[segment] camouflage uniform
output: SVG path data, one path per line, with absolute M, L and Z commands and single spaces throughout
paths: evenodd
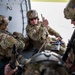
M 61 37 L 59 33 L 58 33 L 49 26 L 47 24 L 46 26 L 42 24 L 44 23 L 42 22 L 40 22 L 38 16 L 38 14 L 36 10 L 31 10 L 27 12 L 28 24 L 26 27 L 26 31 L 28 36 L 30 40 L 31 45 L 32 45 L 39 50 L 40 48 L 41 50 L 42 45 L 45 44 L 42 49 L 49 49 L 50 51 L 51 47 L 51 42 L 55 41 L 55 39 L 52 39 L 51 40 L 50 35 L 52 35 L 56 37 Z M 39 23 L 35 25 L 31 25 L 29 20 L 34 18 L 37 18 L 38 22 Z M 64 46 L 61 46 L 62 55 L 64 52 L 66 47 L 64 42 Z
M 73 22 L 75 22 L 75 0 L 70 0 L 67 5 L 64 9 L 64 15 L 66 19 L 70 19 L 71 20 L 72 25 L 73 24 L 75 25 L 74 23 L 72 23 Z M 74 67 L 75 60 L 75 56 L 73 52 L 73 49 L 71 49 L 68 55 L 68 57 L 66 61 L 66 66 L 69 68 L 71 72 L 74 72 L 75 70 L 75 65 Z
M 34 44 L 32 45 L 38 49 L 40 49 L 40 47 L 44 44 L 44 50 L 45 49 L 50 49 L 51 47 L 50 41 L 51 42 L 54 40 L 56 39 L 54 39 L 52 40 L 49 36 L 49 35 L 53 35 L 57 37 L 59 36 L 60 37 L 59 33 L 58 33 L 50 27 L 48 26 L 46 26 L 42 25 L 42 22 L 38 22 L 38 24 L 34 26 L 29 23 L 29 19 L 30 19 L 33 17 L 33 19 L 35 17 L 38 17 L 36 13 L 38 12 L 35 11 L 34 16 L 34 17 L 33 16 L 33 14 L 31 16 L 30 13 L 34 12 L 34 10 L 30 10 L 29 14 L 28 15 L 27 13 L 28 20 L 28 24 L 26 28 L 26 31 L 28 36 L 31 41 L 31 44 Z M 37 68 L 37 64 L 35 67 L 35 68 L 34 67 L 34 65 L 31 65 L 31 68 L 30 66 L 26 69 L 28 69 L 25 74 L 25 75 L 29 75 L 28 74 L 33 72 L 34 74 L 35 75 L 40 75 L 39 72 L 35 73 L 32 68 L 33 67 L 35 69 L 36 69 Z M 57 72 L 62 72 L 59 74 L 65 75 L 69 75 L 65 69 L 63 68 L 65 67 L 58 67 L 56 68 Z M 44 43 L 45 41 L 46 41 L 45 45 Z M 35 14 L 36 14 L 36 15 L 35 16 Z
M 42 71 L 43 69 L 43 73 L 44 72 L 45 72 L 44 75 L 51 75 L 49 74 L 54 75 L 69 75 L 67 69 L 66 70 L 65 66 L 60 66 L 56 65 L 56 66 L 52 68 L 50 64 L 50 66 L 50 68 L 49 67 L 48 69 L 47 72 L 45 71 L 44 70 L 47 69 L 48 66 L 46 67 L 46 65 L 43 65 L 38 62 L 39 63 L 28 64 L 24 75 L 42 75 L 43 74 Z M 48 73 L 49 70 L 51 72 Z
M 15 32 L 12 34 L 6 30 L 7 24 L 8 26 L 9 21 L 5 16 L 1 15 L 0 16 L 0 69 L 2 69 L 3 70 L 4 66 L 11 60 L 8 58 L 12 58 L 13 56 L 12 52 L 14 43 L 16 47 L 16 50 L 23 50 L 25 46 L 24 39 L 23 41 L 24 38 L 22 34 L 17 32 Z M 20 61 L 25 60 L 23 61 L 25 65 L 26 62 L 26 59 L 22 58 L 24 57 L 20 55 L 18 55 L 18 59 L 22 59 L 17 62 L 22 62 Z M 2 64 L 3 66 L 2 68 L 1 66 Z M 10 60 L 7 60 L 8 59 Z M 3 72 L 4 71 L 2 71 L 2 72 Z
M 51 44 L 49 43 L 55 40 L 53 38 L 53 40 L 48 36 L 51 35 L 55 35 L 56 37 L 60 36 L 59 33 L 58 33 L 50 27 L 49 26 L 45 26 L 41 24 L 43 23 L 39 22 L 38 25 L 35 26 L 29 25 L 28 24 L 26 28 L 27 34 L 31 40 L 32 43 L 34 47 L 35 47 L 39 50 L 45 41 L 48 43 L 45 43 L 44 49 L 49 49 L 50 51 L 51 47 Z M 64 51 L 63 52 L 64 54 L 65 49 L 66 48 L 62 46 L 61 50 L 63 48 Z
M 19 41 L 12 36 L 7 32 L 3 31 L 0 30 L 0 54 L 3 54 L 3 56 L 10 57 L 12 56 L 12 51 L 14 43 L 16 46 L 17 51 L 19 49 L 23 50 L 23 49 L 25 45 L 23 41 L 19 40 Z
M 20 33 L 16 32 L 13 32 L 18 34 L 15 35 L 10 33 L 10 32 L 3 30 L 0 29 L 0 55 L 4 57 L 4 56 L 7 57 L 11 57 L 12 55 L 12 51 L 14 43 L 16 47 L 16 50 L 21 49 L 19 50 L 23 50 L 25 46 L 25 44 L 21 38 L 22 38 L 22 34 L 21 36 Z
M 35 47 L 36 44 L 35 44 L 37 41 L 37 43 L 42 45 L 46 39 L 47 39 L 49 34 L 57 36 L 59 36 L 59 34 L 51 28 L 48 26 L 46 27 L 41 24 L 41 22 L 39 22 L 38 25 L 34 26 L 28 25 L 27 26 L 26 28 L 27 34 L 33 41 L 34 42 L 36 42 L 34 43 L 33 43 Z M 39 49 L 41 47 L 40 45 Z M 50 38 L 49 40 L 51 41 Z M 36 48 L 37 48 L 37 47 L 36 46 Z

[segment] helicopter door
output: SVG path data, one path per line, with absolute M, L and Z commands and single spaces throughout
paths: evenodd
M 3 16 L 9 17 L 9 16 L 13 18 L 11 20 L 8 27 L 8 32 L 9 30 L 12 34 L 14 31 L 17 31 L 21 33 L 25 36 L 26 32 L 25 33 L 25 28 L 27 24 L 27 19 L 26 15 L 27 11 L 31 8 L 30 4 L 30 0 L 0 0 L 0 8 L 1 12 L 0 10 L 0 15 L 5 15 Z

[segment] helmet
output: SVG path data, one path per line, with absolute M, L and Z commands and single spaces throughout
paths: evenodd
M 73 8 L 69 7 L 68 7 L 64 9 L 64 15 L 66 19 L 74 19 L 75 17 L 75 10 Z
M 29 10 L 27 13 L 27 18 L 29 19 L 33 18 L 38 17 L 38 14 L 36 10 Z
M 5 25 L 3 24 L 8 25 L 9 21 L 9 19 L 2 15 L 0 15 L 0 25 Z

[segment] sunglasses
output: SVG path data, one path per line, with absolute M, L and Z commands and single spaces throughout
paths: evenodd
M 30 21 L 32 21 L 38 19 L 36 16 L 35 18 L 31 18 Z

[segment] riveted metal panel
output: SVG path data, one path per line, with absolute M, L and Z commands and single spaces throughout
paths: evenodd
M 26 32 L 25 33 L 25 28 L 27 24 L 27 19 L 26 15 L 27 11 L 31 8 L 30 4 L 30 0 L 0 0 L 0 15 L 5 15 L 7 17 L 11 16 L 12 18 L 12 19 L 9 24 L 8 29 L 12 34 L 14 31 L 17 31 L 21 33 L 25 36 Z

